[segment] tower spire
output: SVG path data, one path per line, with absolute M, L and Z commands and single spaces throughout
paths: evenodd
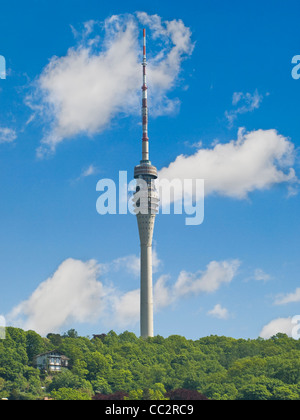
M 147 30 L 143 29 L 143 60 L 142 64 L 143 68 L 143 74 L 142 97 L 142 125 L 143 129 L 142 146 L 142 160 L 144 161 L 148 161 L 149 159 L 149 150 L 148 127 L 148 118 L 147 95 L 147 91 L 146 68 L 147 64 L 146 57 L 146 31 Z

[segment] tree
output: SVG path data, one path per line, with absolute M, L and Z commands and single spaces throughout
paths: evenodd
M 75 329 L 71 329 L 69 330 L 65 333 L 64 333 L 63 337 L 66 338 L 64 337 L 74 338 L 78 338 L 78 334 L 76 330 Z
M 297 390 L 292 387 L 285 385 L 287 386 L 279 386 L 274 389 L 272 399 L 275 400 L 299 400 L 299 392 L 297 392 Z
M 143 395 L 144 393 L 142 389 L 139 389 L 135 390 L 131 390 L 128 394 L 128 396 L 126 396 L 125 395 L 124 400 L 141 400 L 143 399 Z
M 85 390 L 88 392 L 92 392 L 92 386 L 90 382 L 86 380 L 79 377 L 67 369 L 63 369 L 62 371 L 55 375 L 51 383 L 48 388 L 49 391 L 57 390 L 63 388 L 68 388 Z
M 2 378 L 0 376 L 0 399 L 4 398 L 8 398 L 9 394 L 9 392 L 6 388 L 6 381 Z
M 132 343 L 137 343 L 139 339 L 138 339 L 134 333 L 127 331 L 125 331 L 119 335 L 119 339 L 121 342 Z
M 228 376 L 231 377 L 241 377 L 244 375 L 249 375 L 258 376 L 264 373 L 265 369 L 266 369 L 267 361 L 261 357 L 259 356 L 255 356 L 253 357 L 249 357 L 237 360 L 233 364 L 228 370 Z
M 182 389 L 174 389 L 176 390 L 168 391 L 165 396 L 171 400 L 208 400 L 208 398 L 199 392 L 194 390 Z
M 272 395 L 268 390 L 266 386 L 258 383 L 256 384 L 248 384 L 244 386 L 239 390 L 237 398 L 239 400 L 270 400 L 272 396 Z
M 50 333 L 47 335 L 47 339 L 52 343 L 55 348 L 59 347 L 62 343 L 63 339 L 61 335 L 59 334 Z
M 164 395 L 166 394 L 166 390 L 163 384 L 161 383 L 157 383 L 150 389 L 149 390 L 149 394 L 150 400 L 165 400 L 169 399 Z
M 133 376 L 130 370 L 121 368 L 116 369 L 112 369 L 109 376 L 108 381 L 113 390 L 117 391 L 118 390 L 130 391 L 130 389 L 132 389 L 133 380 Z
M 97 375 L 95 380 L 91 381 L 92 386 L 95 393 L 99 394 L 103 394 L 107 395 L 112 393 L 112 390 L 106 379 L 101 376 L 101 374 Z
M 175 335 L 165 338 L 158 336 L 146 339 L 137 338 L 134 334 L 127 331 L 119 335 L 112 331 L 98 338 L 79 337 L 76 331 L 71 329 L 63 336 L 56 334 L 48 334 L 47 338 L 43 338 L 33 331 L 25 332 L 17 328 L 8 327 L 5 341 L 0 339 L 0 396 L 16 399 L 40 399 L 48 393 L 58 399 L 66 399 L 87 398 L 96 393 L 96 399 L 136 399 L 157 400 L 168 398 L 174 400 L 209 399 L 232 400 L 236 399 L 281 400 L 292 400 L 300 398 L 300 340 L 294 340 L 280 333 L 268 340 L 259 339 L 248 340 L 214 336 L 206 337 L 193 341 Z M 69 369 L 46 375 L 32 367 L 32 359 L 38 353 L 54 349 L 69 357 Z
M 34 357 L 35 356 L 47 350 L 46 347 L 45 343 L 41 336 L 35 332 L 30 330 L 31 331 L 27 331 L 26 336 L 26 349 L 29 362 L 33 363 Z
M 100 374 L 105 377 L 107 374 L 110 368 L 108 360 L 105 355 L 102 354 L 98 351 L 94 351 L 96 352 L 88 353 L 85 357 L 86 367 L 88 371 L 88 375 L 87 378 L 91 381 L 95 380 L 98 375 Z
M 118 391 L 114 393 L 106 395 L 102 394 L 97 394 L 91 399 L 96 400 L 124 400 L 125 397 L 128 397 L 129 394 L 127 392 L 123 391 Z
M 89 373 L 89 370 L 85 368 L 87 368 L 87 364 L 84 360 L 76 359 L 73 365 L 72 372 L 74 375 L 84 380 Z
M 213 399 L 214 400 L 235 400 L 239 391 L 236 388 L 234 383 L 209 383 L 203 390 L 204 394 L 209 398 Z
M 290 359 L 280 359 L 280 364 L 279 362 L 274 370 L 273 376 L 279 379 L 288 384 L 297 384 L 300 380 L 300 364 L 299 355 L 296 356 L 298 357 L 294 357 Z
M 68 388 L 60 388 L 57 390 L 53 390 L 51 393 L 51 397 L 55 400 L 91 400 L 91 396 L 87 393 L 80 390 Z

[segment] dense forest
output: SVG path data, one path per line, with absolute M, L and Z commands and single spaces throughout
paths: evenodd
M 174 335 L 167 338 L 156 336 L 154 338 L 142 339 L 127 331 L 119 335 L 112 331 L 93 338 L 79 337 L 74 329 L 62 335 L 52 334 L 42 337 L 33 331 L 25 331 L 7 326 L 5 339 L 0 340 L 0 398 L 16 399 L 38 399 L 51 398 L 56 400 L 105 399 L 153 400 L 174 399 L 194 399 L 193 394 L 197 399 L 228 400 L 300 400 L 300 342 L 280 333 L 267 340 L 260 338 L 249 340 L 215 336 L 204 337 L 197 340 L 189 340 L 181 336 Z M 56 350 L 69 357 L 69 367 L 59 373 L 41 372 L 34 366 L 34 356 L 50 350 Z

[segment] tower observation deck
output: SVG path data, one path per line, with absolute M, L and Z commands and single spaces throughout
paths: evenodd
M 157 178 L 157 168 L 150 163 L 149 156 L 148 119 L 147 92 L 146 69 L 147 64 L 146 59 L 146 32 L 144 28 L 143 33 L 143 60 L 142 64 L 143 68 L 142 103 L 142 124 L 143 128 L 142 145 L 142 159 L 139 164 L 134 169 L 134 177 L 137 181 L 136 193 L 134 199 L 140 239 L 140 258 L 141 262 L 140 285 L 140 335 L 143 337 L 152 337 L 154 333 L 153 326 L 153 297 L 152 274 L 152 242 L 155 218 L 158 211 L 159 198 L 158 193 L 155 187 L 155 181 Z

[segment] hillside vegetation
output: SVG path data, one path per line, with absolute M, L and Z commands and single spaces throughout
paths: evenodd
M 45 397 L 70 400 L 114 398 L 111 394 L 121 395 L 127 399 L 162 399 L 170 397 L 171 391 L 182 389 L 188 397 L 188 389 L 193 395 L 196 391 L 210 399 L 253 400 L 300 400 L 300 342 L 280 333 L 267 340 L 259 339 L 249 340 L 215 336 L 204 337 L 197 340 L 188 340 L 181 336 L 174 335 L 167 338 L 158 336 L 144 340 L 127 331 L 119 335 L 112 331 L 97 338 L 78 337 L 76 331 L 72 330 L 62 336 L 57 334 L 48 334 L 47 338 L 42 337 L 33 331 L 26 331 L 8 326 L 5 339 L 0 340 L 0 398 L 17 399 L 41 399 Z M 65 369 L 60 373 L 52 374 L 40 371 L 34 367 L 33 361 L 35 355 L 54 349 L 59 351 L 70 359 L 69 369 Z

